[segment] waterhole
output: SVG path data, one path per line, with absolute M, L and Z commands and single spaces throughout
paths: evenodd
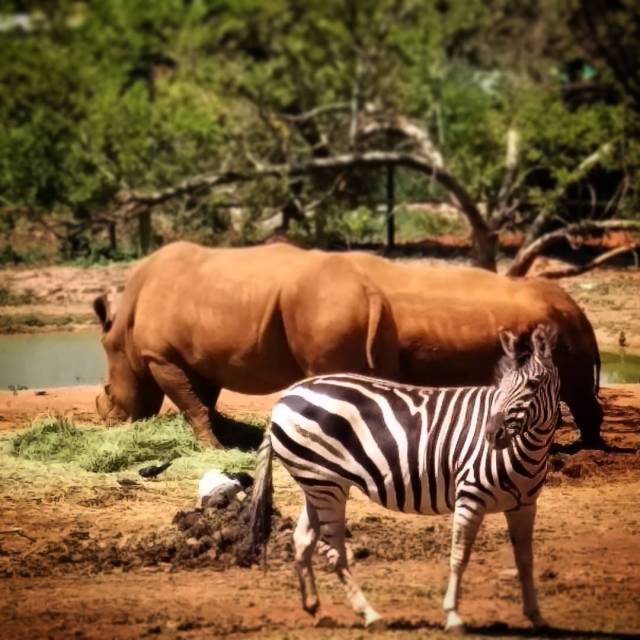
M 0 389 L 20 388 L 36 389 L 40 388 L 89 385 L 100 383 L 104 378 L 106 361 L 98 332 L 76 332 L 74 333 L 52 333 L 31 335 L 0 335 Z M 640 383 L 640 356 L 628 354 L 622 350 L 618 352 L 601 352 L 602 366 L 601 381 L 603 385 L 613 383 Z
M 103 380 L 106 364 L 106 360 L 102 347 L 99 334 L 95 332 L 76 332 L 72 333 L 52 333 L 32 335 L 0 335 L 0 389 L 21 388 L 35 389 L 52 387 L 79 386 L 95 384 Z

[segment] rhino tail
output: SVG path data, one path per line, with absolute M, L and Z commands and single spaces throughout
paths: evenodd
M 383 314 L 385 307 L 381 294 L 377 291 L 368 288 L 369 307 L 367 335 L 366 342 L 366 355 L 368 367 L 371 371 L 375 370 L 376 364 L 374 354 L 376 339 L 381 328 Z
M 583 336 L 582 348 L 586 350 L 590 355 L 592 360 L 593 388 L 594 397 L 598 397 L 600 389 L 601 359 L 596 336 L 593 327 L 585 314 L 581 311 L 580 318 L 581 323 L 577 334 Z M 586 337 L 586 343 L 584 340 Z
M 590 349 L 593 357 L 593 392 L 596 397 L 599 395 L 600 388 L 601 359 L 596 336 L 593 327 L 587 318 L 583 314 L 583 318 L 586 325 L 586 330 L 588 337 Z

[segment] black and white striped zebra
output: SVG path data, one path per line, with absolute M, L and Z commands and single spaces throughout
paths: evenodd
M 539 611 L 533 579 L 532 537 L 536 500 L 545 479 L 548 453 L 557 421 L 559 406 L 559 376 L 551 357 L 555 332 L 539 325 L 531 335 L 531 354 L 515 353 L 516 336 L 501 334 L 504 352 L 499 381 L 495 387 L 437 388 L 414 387 L 366 377 L 346 374 L 327 375 L 306 380 L 289 388 L 273 409 L 271 426 L 261 445 L 252 504 L 251 535 L 256 552 L 266 543 L 271 505 L 271 460 L 273 451 L 304 492 L 305 503 L 294 533 L 295 558 L 305 610 L 315 615 L 319 605 L 312 566 L 312 554 L 319 539 L 331 550 L 337 574 L 344 585 L 354 610 L 363 617 L 366 625 L 377 624 L 381 617 L 368 602 L 349 571 L 345 549 L 345 507 L 350 487 L 358 487 L 372 500 L 392 510 L 422 514 L 454 513 L 449 581 L 443 604 L 447 629 L 463 627 L 457 611 L 461 580 L 479 527 L 486 513 L 505 512 L 522 588 L 524 612 L 536 628 L 546 625 Z

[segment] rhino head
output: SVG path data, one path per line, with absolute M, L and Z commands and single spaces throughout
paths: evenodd
M 132 337 L 126 323 L 116 323 L 116 312 L 113 293 L 99 295 L 93 302 L 94 310 L 100 322 L 102 330 L 101 342 L 107 356 L 107 377 L 102 391 L 96 398 L 96 410 L 101 419 L 109 423 L 131 419 L 135 420 L 149 417 L 157 413 L 162 402 L 163 395 L 152 380 L 136 371 L 133 364 L 135 357 L 135 345 L 131 344 Z

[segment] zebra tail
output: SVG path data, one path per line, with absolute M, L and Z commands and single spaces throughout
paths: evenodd
M 271 533 L 271 522 L 273 510 L 273 497 L 272 464 L 273 450 L 271 440 L 271 430 L 269 426 L 258 450 L 257 459 L 256 474 L 254 482 L 250 507 L 249 528 L 249 551 L 254 559 L 262 555 L 264 566 L 266 570 L 266 546 Z

